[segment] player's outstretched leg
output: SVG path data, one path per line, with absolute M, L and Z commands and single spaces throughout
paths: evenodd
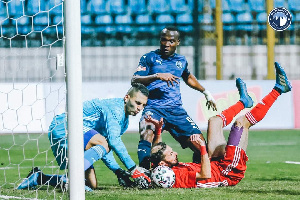
M 223 123 L 223 127 L 224 127 L 231 123 L 233 119 L 239 112 L 245 108 L 248 108 L 253 106 L 253 101 L 251 97 L 249 96 L 246 85 L 241 78 L 237 78 L 236 81 L 236 86 L 239 92 L 240 96 L 240 100 L 235 104 L 231 106 L 227 109 L 221 112 L 218 116 L 222 118 Z
M 248 121 L 253 125 L 257 123 L 263 119 L 270 108 L 277 99 L 282 93 L 286 93 L 290 91 L 291 91 L 292 87 L 288 79 L 284 70 L 279 64 L 280 63 L 275 62 L 276 76 L 276 83 L 272 91 L 262 99 L 262 101 L 255 106 L 252 110 L 245 115 Z
M 245 108 L 248 108 L 253 106 L 253 101 L 251 97 L 249 96 L 246 85 L 241 78 L 237 78 L 236 81 L 236 86 L 239 92 L 240 96 L 240 100 L 235 104 L 231 106 L 225 110 L 220 113 L 222 114 L 216 115 L 219 117 L 212 117 L 209 119 L 208 132 L 208 152 L 210 157 L 218 157 L 224 155 L 226 143 L 223 132 L 223 127 L 224 127 L 231 123 L 233 119 L 239 112 Z M 230 142 L 234 141 L 235 143 L 240 140 L 241 133 L 239 136 L 235 137 L 231 136 Z M 221 117 L 222 121 L 220 119 Z
M 236 81 L 236 86 L 239 92 L 240 96 L 240 100 L 244 105 L 245 108 L 251 108 L 253 105 L 253 101 L 251 97 L 249 95 L 247 91 L 247 89 L 246 85 L 241 78 L 237 78 Z
M 22 181 L 17 188 L 18 189 L 34 189 L 36 186 L 41 185 L 50 185 L 54 187 L 60 186 L 62 190 L 66 190 L 68 186 L 67 184 L 68 182 L 67 177 L 64 175 L 49 175 L 42 173 L 42 172 L 38 167 L 34 167 L 29 173 L 26 178 Z
M 18 189 L 31 189 L 38 185 L 41 185 L 37 182 L 39 182 L 38 179 L 39 178 L 41 177 L 41 171 L 38 167 L 34 167 L 29 173 L 25 179 L 21 182 L 17 188 Z
M 276 76 L 276 83 L 274 89 L 278 91 L 280 94 L 290 92 L 292 87 L 283 68 L 281 67 L 279 63 L 275 62 Z

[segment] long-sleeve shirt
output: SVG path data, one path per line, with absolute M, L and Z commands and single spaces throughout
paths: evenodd
M 170 73 L 177 77 L 181 77 L 185 79 L 190 75 L 188 68 L 188 63 L 185 57 L 181 55 L 175 53 L 174 55 L 164 59 L 160 53 L 159 48 L 158 50 L 149 52 L 141 57 L 136 71 L 134 75 L 144 76 L 151 75 L 158 73 Z M 175 83 L 173 87 L 169 87 L 166 81 L 158 80 L 154 81 L 147 86 L 149 93 L 148 101 L 146 107 L 157 107 L 155 108 L 176 107 L 182 105 L 180 89 L 180 80 L 178 79 L 179 84 Z
M 131 158 L 124 144 L 121 139 L 121 137 L 128 128 L 129 121 L 129 117 L 125 114 L 124 105 L 124 99 L 120 98 L 115 98 L 111 99 L 102 99 L 104 100 L 96 99 L 91 100 L 83 102 L 83 133 L 85 133 L 92 129 L 96 130 L 99 133 L 106 138 L 110 149 L 113 150 L 120 159 L 127 169 L 129 169 L 135 166 L 135 162 Z M 111 152 L 105 159 L 105 163 L 110 169 L 114 171 L 119 168 L 120 168 L 114 158 Z

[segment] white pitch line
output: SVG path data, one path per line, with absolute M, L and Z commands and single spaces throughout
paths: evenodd
M 30 200 L 38 200 L 35 198 L 25 198 L 13 196 L 10 196 L 0 195 L 0 199 L 15 199 Z
M 275 142 L 271 143 L 272 142 L 268 143 L 253 143 L 249 145 L 254 146 L 287 146 L 296 145 L 299 143 L 295 142 Z
M 299 164 L 300 166 L 300 162 L 290 161 L 285 161 L 285 163 L 292 164 Z
M 0 170 L 4 170 L 15 169 L 19 169 L 17 168 L 22 169 L 28 169 L 32 168 L 32 166 L 30 167 L 4 167 L 0 168 Z M 46 166 L 41 169 L 47 168 L 50 169 L 58 168 L 58 166 Z

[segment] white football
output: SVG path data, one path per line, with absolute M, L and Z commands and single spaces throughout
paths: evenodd
M 174 185 L 175 181 L 175 174 L 172 169 L 166 166 L 158 166 L 152 171 L 151 176 L 153 182 L 159 187 L 166 188 L 170 188 Z

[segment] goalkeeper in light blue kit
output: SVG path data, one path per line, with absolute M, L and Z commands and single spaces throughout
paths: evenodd
M 143 173 L 143 169 L 137 166 L 130 156 L 124 144 L 121 139 L 122 134 L 127 130 L 129 121 L 129 115 L 135 116 L 143 109 L 147 102 L 149 91 L 143 84 L 133 84 L 126 94 L 124 98 L 102 99 L 95 99 L 83 102 L 83 125 L 84 147 L 84 166 L 86 181 L 86 186 L 93 188 L 97 188 L 97 181 L 95 171 L 92 164 L 100 159 L 117 175 L 120 185 L 127 186 L 131 184 L 130 175 L 133 179 L 140 188 L 147 188 L 150 184 L 150 178 Z M 55 116 L 50 126 L 48 135 L 52 150 L 60 169 L 67 169 L 67 160 L 66 113 Z M 47 175 L 43 173 L 36 167 L 29 174 L 19 186 L 17 189 L 29 189 L 38 185 L 47 184 L 57 186 L 64 183 L 66 180 L 65 176 L 59 175 Z M 129 174 L 122 170 L 114 158 L 111 150 L 113 150 L 130 172 Z

